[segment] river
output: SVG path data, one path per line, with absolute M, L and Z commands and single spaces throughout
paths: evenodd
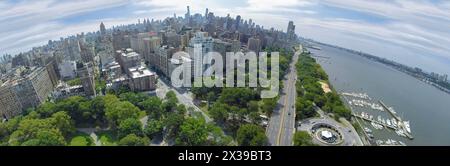
M 363 123 L 374 131 L 375 140 L 381 140 L 392 139 L 402 141 L 408 145 L 450 145 L 450 95 L 435 88 L 415 78 L 383 64 L 375 62 L 355 54 L 346 51 L 331 47 L 320 45 L 321 50 L 309 49 L 314 55 L 329 57 L 329 59 L 321 57 L 316 57 L 317 61 L 322 66 L 329 76 L 330 84 L 339 92 L 349 92 L 366 93 L 372 98 L 372 102 L 375 103 L 380 99 L 387 105 L 394 108 L 398 115 L 404 120 L 409 120 L 411 125 L 411 129 L 414 139 L 410 140 L 399 136 L 392 130 L 385 129 L 381 130 L 376 130 L 368 123 Z M 363 111 L 375 117 L 379 115 L 385 118 L 389 118 L 389 114 L 385 111 L 384 112 L 365 108 L 356 108 L 354 112 L 359 112 Z

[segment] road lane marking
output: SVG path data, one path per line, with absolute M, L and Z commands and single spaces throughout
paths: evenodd
M 287 106 L 287 102 L 289 98 L 290 91 L 292 84 L 292 78 L 293 74 L 296 74 L 293 72 L 295 69 L 295 63 L 297 62 L 292 62 L 294 63 L 293 66 L 291 64 L 291 74 L 290 72 L 287 82 L 288 80 L 287 86 L 288 84 L 287 90 L 287 94 L 285 96 L 284 103 L 285 107 L 283 108 L 282 115 L 280 123 L 280 125 L 277 139 L 276 144 L 277 145 L 279 146 L 280 144 L 280 138 L 283 132 L 284 124 L 284 115 L 286 111 Z M 297 56 L 297 52 L 293 55 L 296 56 Z

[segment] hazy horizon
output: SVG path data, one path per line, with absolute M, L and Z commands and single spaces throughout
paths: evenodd
M 38 1 L 16 0 L 0 1 L 0 46 L 0 57 L 6 53 L 13 54 L 30 50 L 32 47 L 44 45 L 50 40 L 54 40 L 83 32 L 98 31 L 100 22 L 104 22 L 107 28 L 123 24 L 137 23 L 137 20 L 145 18 L 162 19 L 173 16 L 174 13 L 183 17 L 186 12 L 186 6 L 190 5 L 192 14 L 197 13 L 204 14 L 206 7 L 217 16 L 225 16 L 229 13 L 234 18 L 240 14 L 244 20 L 251 19 L 258 24 L 268 28 L 272 27 L 285 32 L 289 20 L 293 20 L 296 27 L 296 33 L 303 37 L 356 50 L 358 50 L 389 59 L 411 66 L 416 66 L 428 71 L 450 74 L 450 30 L 450 1 L 437 0 L 421 1 L 408 1 L 404 0 L 394 1 L 338 0 L 289 0 L 279 1 L 257 0 L 194 1 L 158 0 L 121 0 L 69 1 L 47 0 Z

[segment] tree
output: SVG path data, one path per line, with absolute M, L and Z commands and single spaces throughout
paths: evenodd
M 74 96 L 70 97 L 57 103 L 57 111 L 54 112 L 65 111 L 67 111 L 72 119 L 74 119 L 76 122 L 84 120 L 83 116 L 83 112 L 87 110 L 89 110 L 89 108 L 84 108 L 80 109 L 80 104 L 86 102 L 87 100 L 86 98 L 79 96 Z
M 185 115 L 187 111 L 187 110 L 184 104 L 179 104 L 176 108 L 178 114 L 183 115 Z
M 268 145 L 268 138 L 266 137 L 264 129 L 259 126 L 252 124 L 245 124 L 240 127 L 237 132 L 237 142 L 238 142 L 240 146 L 263 146 Z
M 118 128 L 118 134 L 119 138 L 125 137 L 126 136 L 130 134 L 134 134 L 138 136 L 141 136 L 142 134 L 142 123 L 138 120 L 134 118 L 129 118 L 121 122 Z
M 130 134 L 122 138 L 118 143 L 118 145 L 123 146 L 145 146 L 149 145 L 150 142 L 148 138 L 146 137 L 139 137 L 134 134 Z
M 139 106 L 140 104 L 145 111 L 146 111 L 150 118 L 155 118 L 159 119 L 161 117 L 162 113 L 162 107 L 161 109 L 162 101 L 157 97 L 153 96 L 148 98 L 139 104 Z
M 197 146 L 204 145 L 207 141 L 208 134 L 208 130 L 205 121 L 201 119 L 188 118 L 180 127 L 180 131 L 177 138 L 176 139 L 176 144 L 178 145 Z
M 262 108 L 263 112 L 265 112 L 268 116 L 272 114 L 273 110 L 276 108 L 277 102 L 276 98 L 266 98 L 262 99 L 263 103 Z
M 55 113 L 56 110 L 57 112 L 56 105 L 56 104 L 50 102 L 46 102 L 44 103 L 38 107 L 37 107 L 36 111 L 42 116 L 40 117 L 49 117 L 54 113 Z
M 50 119 L 50 123 L 53 125 L 64 135 L 72 134 L 75 130 L 74 122 L 73 122 L 71 118 L 67 113 L 68 112 L 61 111 L 60 112 L 54 113 Z
M 62 146 L 66 145 L 66 143 L 62 134 L 61 133 L 61 132 L 56 129 L 49 129 L 47 130 L 41 130 L 37 133 L 36 138 L 30 139 L 21 144 L 24 146 Z
M 312 143 L 312 139 L 308 132 L 304 131 L 299 131 L 295 133 L 294 138 L 294 145 L 297 146 L 311 146 L 315 144 Z
M 120 123 L 126 119 L 131 118 L 137 119 L 139 116 L 140 109 L 135 106 L 129 102 L 127 101 L 121 101 L 123 102 L 110 103 L 112 104 L 106 106 L 106 109 L 105 114 L 111 126 L 111 127 L 115 127 L 119 125 Z
M 98 96 L 93 99 L 92 98 L 91 104 L 91 108 L 92 116 L 91 114 L 92 119 L 96 121 L 96 123 L 104 124 L 106 120 L 105 117 L 105 108 L 107 97 L 108 95 L 104 96 Z
M 163 129 L 164 128 L 163 124 L 160 120 L 150 119 L 149 119 L 146 126 L 144 130 L 144 133 L 147 137 L 152 138 L 153 138 L 157 136 L 162 135 Z
M 249 115 L 250 120 L 255 124 L 259 124 L 261 122 L 261 118 L 259 113 L 257 112 L 251 112 Z
M 165 97 L 166 101 L 161 105 L 162 109 L 166 111 L 167 112 L 169 112 L 175 110 L 178 102 L 178 100 L 174 91 L 170 91 L 168 92 L 167 92 Z
M 140 104 L 138 103 L 145 101 L 148 97 L 148 96 L 142 93 L 126 92 L 127 93 L 123 93 L 119 95 L 120 100 L 124 101 L 128 101 L 137 106 Z
M 17 130 L 15 131 L 21 131 L 26 134 L 26 135 L 25 139 L 34 138 L 36 137 L 38 132 L 41 130 L 46 129 L 50 129 L 54 127 L 50 122 L 49 120 L 45 119 L 25 119 L 21 121 Z
M 221 102 L 229 105 L 238 106 L 242 108 L 245 108 L 247 105 L 247 103 L 258 98 L 258 96 L 256 92 L 248 88 L 224 88 L 218 100 Z
M 229 136 L 225 135 L 222 129 L 219 127 L 211 123 L 209 123 L 205 125 L 207 125 L 207 129 L 209 132 L 208 143 L 206 143 L 206 145 L 219 146 L 229 146 L 231 143 L 233 139 Z
M 167 100 L 174 100 L 175 104 L 176 102 L 177 104 L 178 100 L 174 91 L 170 90 L 172 91 L 167 92 L 165 98 Z
M 250 101 L 248 104 L 248 108 L 249 112 L 258 112 L 259 110 L 259 106 L 258 101 Z
M 225 104 L 221 103 L 215 103 L 209 111 L 210 114 L 213 119 L 217 122 L 225 122 L 228 118 L 228 113 L 227 108 L 229 107 Z
M 314 99 L 314 103 L 319 107 L 323 107 L 325 104 L 327 99 L 326 98 L 324 95 L 316 95 Z
M 208 103 L 208 107 L 210 107 L 211 102 L 215 101 L 217 98 L 216 94 L 213 92 L 208 92 L 207 94 L 207 98 L 206 96 Z
M 10 142 L 10 145 L 16 146 L 21 145 L 47 146 L 52 145 L 64 145 L 66 144 L 63 136 L 60 130 L 56 126 L 52 124 L 52 117 L 47 119 L 25 119 L 20 122 L 17 130 L 12 133 L 8 142 Z
M 15 131 L 16 131 L 19 125 L 19 124 L 23 117 L 20 115 L 19 115 L 3 123 L 0 123 L 0 141 L 4 139 L 6 143 L 8 140 L 10 135 Z
M 308 118 L 313 117 L 316 115 L 316 111 L 315 111 L 313 103 L 311 101 L 304 99 L 306 98 L 298 97 L 296 101 L 296 105 L 297 119 L 304 119 Z
M 166 126 L 166 129 L 168 133 L 168 136 L 171 137 L 176 136 L 177 132 L 178 133 L 180 125 L 183 124 L 184 120 L 184 115 L 181 115 L 177 113 L 175 113 L 171 112 L 173 113 L 168 113 L 168 114 L 164 121 L 164 125 Z

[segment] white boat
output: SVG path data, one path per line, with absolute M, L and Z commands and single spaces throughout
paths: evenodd
M 407 146 L 404 142 L 400 141 L 399 140 L 400 145 L 405 146 Z
M 397 141 L 392 139 L 391 141 L 393 145 L 396 145 L 397 143 Z
M 381 116 L 378 116 L 377 119 L 380 123 L 381 121 Z
M 383 145 L 384 143 L 384 141 L 380 140 L 376 140 L 376 144 L 379 145 Z
M 397 127 L 397 120 L 396 122 L 395 118 L 391 118 L 393 119 L 391 120 L 394 127 Z
M 396 114 L 396 111 L 392 108 L 394 107 L 390 107 L 388 108 L 392 113 Z
M 395 131 L 397 135 L 404 137 L 405 135 L 403 130 L 401 130 L 399 129 Z
M 383 126 L 379 124 L 373 122 L 371 123 L 374 128 L 379 130 L 384 128 L 383 127 Z
M 391 121 L 388 119 L 386 119 L 386 122 L 388 126 L 391 126 Z
M 384 120 L 383 118 L 381 123 L 383 124 L 386 124 L 385 118 Z
M 403 123 L 405 128 L 408 133 L 411 133 L 410 126 L 410 122 L 408 121 L 404 121 Z
M 389 139 L 384 143 L 387 145 L 391 145 L 392 143 L 391 139 Z
M 364 131 L 367 133 L 372 133 L 372 130 L 366 127 L 365 126 Z

